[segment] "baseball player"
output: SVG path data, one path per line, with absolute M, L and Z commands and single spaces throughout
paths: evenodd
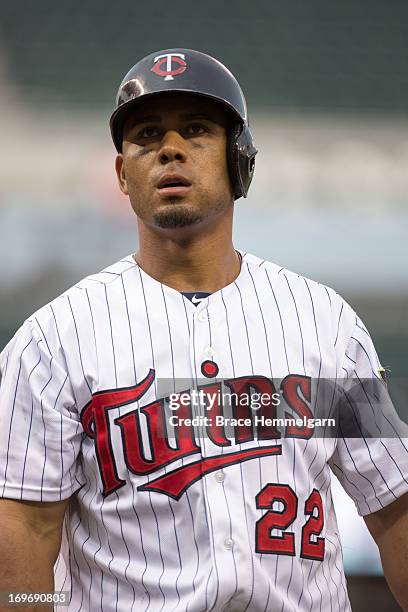
M 116 169 L 119 186 L 136 212 L 140 250 L 80 282 L 28 318 L 1 354 L 0 432 L 0 592 L 67 593 L 67 608 L 54 599 L 56 609 L 73 611 L 133 612 L 264 611 L 350 611 L 330 482 L 332 470 L 354 502 L 379 546 L 388 582 L 403 609 L 408 610 L 407 558 L 408 554 L 408 440 L 399 437 L 317 436 L 307 424 L 312 416 L 314 382 L 321 380 L 380 380 L 381 367 L 368 332 L 351 307 L 333 290 L 232 246 L 233 201 L 247 194 L 253 175 L 256 150 L 249 127 L 244 96 L 234 76 L 216 58 L 188 49 L 169 49 L 148 55 L 131 69 L 121 83 L 109 127 L 117 150 Z M 266 402 L 250 405 L 255 394 Z M 282 428 L 274 418 L 288 416 Z

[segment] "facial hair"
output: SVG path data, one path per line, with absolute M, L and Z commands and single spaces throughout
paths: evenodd
M 185 206 L 186 205 L 178 206 L 177 198 L 169 203 L 169 205 L 154 214 L 154 220 L 156 225 L 164 229 L 175 229 L 190 226 L 201 222 L 203 219 L 202 215 L 197 211 Z

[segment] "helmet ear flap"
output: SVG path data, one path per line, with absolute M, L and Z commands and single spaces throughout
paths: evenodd
M 241 197 L 246 197 L 253 177 L 255 166 L 255 157 L 257 150 L 253 142 L 253 138 L 248 126 L 244 124 L 237 123 L 230 129 L 227 148 L 227 156 L 228 166 L 234 193 L 235 200 Z

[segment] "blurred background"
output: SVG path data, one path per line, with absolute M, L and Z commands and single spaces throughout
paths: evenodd
M 121 258 L 137 249 L 136 224 L 129 205 L 116 186 L 113 168 L 115 154 L 107 124 L 121 76 L 141 57 L 153 51 L 177 46 L 194 48 L 215 55 L 237 75 L 247 97 L 251 124 L 259 150 L 255 178 L 248 199 L 236 202 L 235 245 L 335 288 L 354 306 L 370 330 L 384 366 L 389 367 L 391 380 L 404 378 L 408 365 L 408 40 L 407 36 L 408 6 L 406 0 L 314 1 L 237 0 L 228 4 L 208 0 L 204 3 L 154 1 L 109 3 L 86 0 L 58 3 L 46 0 L 12 2 L 5 0 L 0 7 L 0 127 L 1 138 L 0 189 L 0 350 L 26 317 L 80 278 Z M 385 586 L 376 549 L 354 507 L 335 482 L 335 494 L 353 611 L 398 610 Z

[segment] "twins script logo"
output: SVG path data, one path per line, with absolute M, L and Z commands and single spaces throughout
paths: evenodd
M 174 76 L 182 73 L 186 70 L 187 66 L 185 59 L 185 55 L 180 53 L 169 53 L 154 57 L 154 64 L 150 71 L 152 71 L 159 76 L 164 77 L 164 80 L 174 80 Z M 174 64 L 177 67 L 173 67 Z
M 264 424 L 258 425 L 256 431 L 257 440 L 270 440 L 273 444 L 260 447 L 254 437 L 253 410 L 244 400 L 253 389 L 272 398 L 276 391 L 273 381 L 263 376 L 252 375 L 223 380 L 223 384 L 237 397 L 231 407 L 236 423 L 232 442 L 227 435 L 224 426 L 218 422 L 223 419 L 225 408 L 220 400 L 221 382 L 214 382 L 198 386 L 199 391 L 207 398 L 218 398 L 212 404 L 208 413 L 211 418 L 206 426 L 206 435 L 220 450 L 220 454 L 203 458 L 195 434 L 194 428 L 189 422 L 193 414 L 192 400 L 185 402 L 178 400 L 177 415 L 181 424 L 175 433 L 175 444 L 170 445 L 167 430 L 169 397 L 159 398 L 147 405 L 135 408 L 114 419 L 112 427 L 111 410 L 137 402 L 143 397 L 154 382 L 156 372 L 151 369 L 145 378 L 132 387 L 97 392 L 81 412 L 81 421 L 85 432 L 94 442 L 105 497 L 125 485 L 127 481 L 118 476 L 117 461 L 112 442 L 112 434 L 121 436 L 124 461 L 130 473 L 141 476 L 147 476 L 176 461 L 193 455 L 197 458 L 139 486 L 138 491 L 156 491 L 178 500 L 189 486 L 207 474 L 225 467 L 260 457 L 281 454 L 283 449 L 277 442 L 282 433 L 271 422 L 276 416 L 276 406 L 272 401 L 262 406 L 257 415 Z M 287 406 L 298 416 L 308 418 L 313 416 L 308 405 L 311 397 L 311 378 L 302 375 L 290 374 L 280 382 L 280 389 Z M 285 430 L 286 437 L 307 439 L 313 434 L 309 428 L 289 425 Z M 254 441 L 254 446 L 240 450 L 221 454 L 222 448 Z M 204 362 L 202 370 L 204 375 L 215 376 Z M 147 428 L 148 437 L 142 435 L 143 428 Z

